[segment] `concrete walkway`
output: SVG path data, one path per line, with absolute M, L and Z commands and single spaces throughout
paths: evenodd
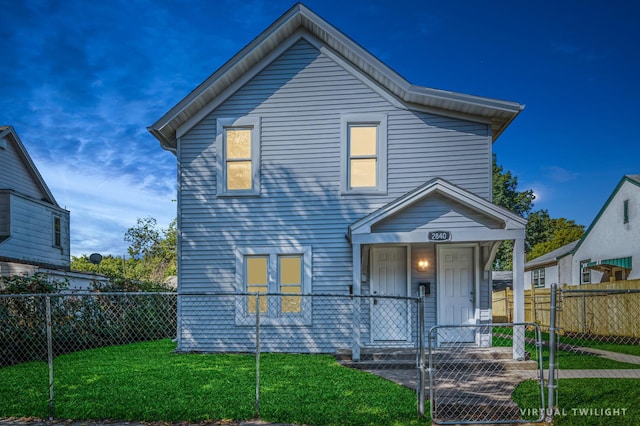
M 640 379 L 640 369 L 611 369 L 589 370 L 578 370 L 558 369 L 558 378 L 561 379 L 586 378 L 627 378 Z M 545 370 L 545 378 L 548 378 L 548 370 Z

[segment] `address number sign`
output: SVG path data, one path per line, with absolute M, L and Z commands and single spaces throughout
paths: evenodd
M 433 231 L 428 233 L 428 240 L 433 241 L 447 241 L 451 240 L 451 232 L 449 231 Z

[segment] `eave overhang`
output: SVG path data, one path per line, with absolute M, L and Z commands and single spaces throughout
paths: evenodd
M 290 36 L 294 35 L 300 28 L 304 29 L 342 57 L 394 96 L 409 105 L 427 108 L 443 114 L 451 113 L 467 115 L 476 119 L 480 118 L 490 123 L 492 128 L 492 135 L 494 142 L 525 107 L 518 103 L 470 95 L 413 85 L 351 39 L 317 15 L 301 3 L 297 3 L 264 31 L 241 50 L 152 125 L 148 129 L 160 142 L 163 148 L 175 153 L 177 149 L 177 130 L 196 115 L 209 104 L 213 102 L 246 73 L 256 66 Z
M 60 207 L 40 173 L 14 128 L 11 126 L 0 126 L 0 140 L 5 139 L 8 143 L 10 138 L 16 150 L 18 155 L 22 160 L 27 168 L 34 182 L 44 196 L 41 201 Z

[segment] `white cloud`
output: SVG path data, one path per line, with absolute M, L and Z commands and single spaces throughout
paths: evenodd
M 573 172 L 562 167 L 556 166 L 545 166 L 541 168 L 545 173 L 546 177 L 552 181 L 558 183 L 565 183 L 574 180 L 578 177 L 578 172 Z
M 70 211 L 71 221 L 71 253 L 75 256 L 97 252 L 103 254 L 124 255 L 128 245 L 123 238 L 127 229 L 135 225 L 138 218 L 150 216 L 156 218 L 160 227 L 166 228 L 176 216 L 175 191 L 156 192 L 148 189 L 148 183 L 143 179 L 137 180 L 125 175 L 117 176 L 109 175 L 99 169 L 91 173 L 77 170 L 67 164 L 54 164 L 46 163 L 39 165 L 39 169 L 44 178 L 60 205 Z M 156 187 L 175 188 L 173 176 L 166 179 L 170 181 Z

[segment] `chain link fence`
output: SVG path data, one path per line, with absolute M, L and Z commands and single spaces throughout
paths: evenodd
M 557 365 L 561 370 L 559 378 L 572 376 L 568 370 L 573 369 L 569 363 L 563 361 L 563 355 L 571 354 L 580 355 L 592 359 L 590 363 L 598 370 L 609 370 L 608 374 L 612 377 L 627 377 L 631 375 L 625 370 L 640 369 L 640 298 L 640 289 L 583 289 L 561 288 L 558 293 L 557 309 L 558 313 L 558 333 L 556 345 L 559 355 Z
M 515 386 L 524 380 L 539 383 L 539 330 L 527 323 L 519 328 L 527 338 L 513 340 L 514 326 L 510 324 L 428 328 L 424 298 L 343 295 L 119 293 L 0 295 L 0 416 L 20 416 L 181 421 L 187 415 L 168 411 L 172 401 L 185 399 L 200 412 L 188 414 L 190 420 L 257 417 L 264 412 L 298 410 L 320 400 L 336 398 L 336 406 L 353 397 L 358 404 L 369 404 L 365 410 L 348 409 L 354 419 L 330 419 L 317 412 L 299 423 L 350 423 L 383 421 L 386 412 L 395 412 L 399 403 L 413 405 L 413 416 L 430 414 L 436 422 L 514 422 L 525 418 L 509 397 Z M 132 392 L 150 394 L 143 404 L 132 407 L 125 401 Z M 414 398 L 399 400 L 388 397 L 399 389 L 399 384 Z M 516 353 L 527 359 L 511 361 Z M 345 384 L 335 377 L 348 377 Z M 300 354 L 290 359 L 283 354 Z M 86 412 L 85 404 L 95 407 Z
M 160 401 L 178 400 L 193 392 L 193 402 L 208 407 L 193 420 L 210 418 L 212 411 L 219 418 L 253 418 L 273 404 L 281 408 L 282 402 L 273 403 L 274 389 L 281 389 L 284 396 L 292 391 L 285 409 L 295 410 L 315 399 L 330 398 L 326 392 L 353 393 L 358 401 L 367 399 L 369 394 L 384 392 L 385 387 L 399 384 L 416 392 L 417 355 L 422 344 L 418 327 L 422 302 L 415 298 L 378 297 L 374 298 L 343 295 L 257 294 L 233 294 L 119 293 L 68 293 L 0 295 L 0 417 L 23 416 L 74 418 L 101 418 L 159 420 L 184 420 L 164 417 Z M 117 388 L 123 388 L 123 395 L 136 390 L 153 395 L 147 406 L 128 408 Z M 339 382 L 332 384 L 336 360 L 346 368 L 355 381 L 351 389 L 342 389 Z M 397 402 L 377 399 L 370 413 L 393 411 Z M 318 358 L 282 358 L 279 354 L 325 354 Z M 87 400 L 96 405 L 96 412 L 81 411 Z M 299 385 L 308 381 L 317 384 L 318 379 L 326 382 L 318 387 Z M 416 415 L 415 396 L 407 401 Z M 365 371 L 379 376 L 375 383 Z M 336 394 L 336 405 L 344 398 Z M 165 376 L 163 384 L 158 387 L 158 380 Z
M 430 374 L 429 393 L 431 416 L 436 424 L 526 423 L 544 420 L 545 402 L 543 396 L 542 336 L 539 327 L 532 323 L 517 324 L 497 324 L 432 327 L 429 331 L 428 365 Z M 535 412 L 528 408 L 524 410 L 514 402 L 512 395 L 517 385 L 526 381 L 532 384 Z
M 606 423 L 614 424 L 620 422 L 632 424 L 633 420 L 625 418 L 627 411 L 636 409 L 634 403 L 624 398 L 611 399 L 607 397 L 607 390 L 599 392 L 595 389 L 604 389 L 611 386 L 622 389 L 628 386 L 630 391 L 637 388 L 637 381 L 616 383 L 615 379 L 640 379 L 640 324 L 637 320 L 640 314 L 640 290 L 607 288 L 606 284 L 599 288 L 564 287 L 558 290 L 554 284 L 550 291 L 547 315 L 540 316 L 548 327 L 549 335 L 547 341 L 549 353 L 548 392 L 548 417 L 581 417 L 581 423 L 600 416 L 606 418 Z M 591 389 L 585 396 L 581 396 L 585 389 Z M 595 398 L 593 391 L 601 396 Z

